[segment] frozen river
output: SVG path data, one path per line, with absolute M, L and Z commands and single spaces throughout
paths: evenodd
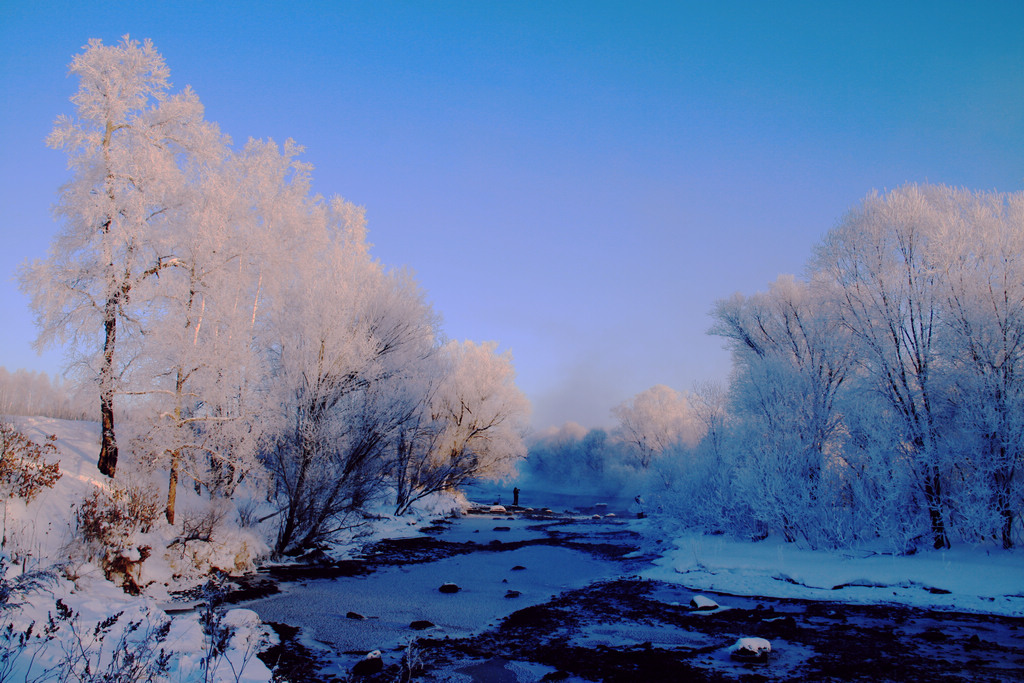
M 558 514 L 529 513 L 509 514 L 469 514 L 431 527 L 429 537 L 390 542 L 388 561 L 371 561 L 372 571 L 361 575 L 281 583 L 281 593 L 244 604 L 266 621 L 301 627 L 305 645 L 330 651 L 332 663 L 327 672 L 340 676 L 369 651 L 381 650 L 385 662 L 400 658 L 409 642 L 417 638 L 465 637 L 493 627 L 515 611 L 547 601 L 568 590 L 581 588 L 597 581 L 617 578 L 637 568 L 638 563 L 613 557 L 629 553 L 631 533 L 623 510 L 601 505 L 566 511 L 564 498 Z M 443 584 L 455 584 L 459 590 L 451 594 L 440 590 Z M 412 628 L 415 622 L 431 622 L 426 629 Z M 402 562 L 404 545 L 408 544 L 407 561 Z

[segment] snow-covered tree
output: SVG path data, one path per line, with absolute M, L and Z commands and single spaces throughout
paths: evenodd
M 703 381 L 696 384 L 691 396 L 691 406 L 698 428 L 700 439 L 699 445 L 703 446 L 716 461 L 721 459 L 724 448 L 724 442 L 726 434 L 728 414 L 727 407 L 727 388 L 723 383 L 711 381 Z
M 828 472 L 841 446 L 837 441 L 842 419 L 834 403 L 852 365 L 850 347 L 841 331 L 828 292 L 783 275 L 764 293 L 747 298 L 738 294 L 717 304 L 714 314 L 716 322 L 711 331 L 730 340 L 735 368 L 730 397 L 738 428 L 743 431 L 739 484 L 748 490 L 747 496 L 766 524 L 783 530 L 787 537 L 817 535 L 824 510 L 831 507 L 834 487 Z
M 449 368 L 448 359 L 436 345 L 397 382 L 389 382 L 388 390 L 391 394 L 392 411 L 395 415 L 396 428 L 391 446 L 391 455 L 389 467 L 389 479 L 395 490 L 395 514 L 402 514 L 415 502 L 432 492 L 427 485 L 431 480 L 433 454 L 444 425 L 431 414 L 431 405 L 445 378 Z
M 86 355 L 99 387 L 102 434 L 99 470 L 110 478 L 116 474 L 118 455 L 114 418 L 114 398 L 130 365 L 125 342 L 138 342 L 140 306 L 149 298 L 146 285 L 177 259 L 162 234 L 175 230 L 192 188 L 184 168 L 192 158 L 221 154 L 222 140 L 216 127 L 203 121 L 203 107 L 190 88 L 170 95 L 166 63 L 149 41 L 142 44 L 125 37 L 119 45 L 109 47 L 94 39 L 71 62 L 70 72 L 79 78 L 79 90 L 71 99 L 77 110 L 77 118 L 59 117 L 47 144 L 67 152 L 72 178 L 62 189 L 56 212 L 63 218 L 63 227 L 51 247 L 49 258 L 24 267 L 21 276 L 24 290 L 30 294 L 40 328 L 39 347 L 55 341 L 69 341 Z
M 701 426 L 697 447 L 668 449 L 652 464 L 648 485 L 658 506 L 699 527 L 759 536 L 776 530 L 816 545 L 838 546 L 881 537 L 897 552 L 914 551 L 926 538 L 938 549 L 957 539 L 976 541 L 998 539 L 1006 548 L 1016 544 L 1024 511 L 1024 417 L 1024 193 L 974 192 L 940 186 L 910 185 L 884 194 L 872 193 L 828 233 L 809 266 L 806 282 L 782 276 L 765 293 L 718 302 L 712 332 L 726 337 L 733 352 L 734 370 L 728 392 L 699 392 L 689 400 Z M 663 427 L 654 431 L 661 439 L 673 431 Z
M 31 416 L 42 415 L 62 419 L 83 420 L 89 416 L 88 404 L 76 387 L 58 376 L 51 379 L 46 373 L 18 369 L 11 372 L 0 366 L 0 415 L 22 415 Z
M 299 264 L 282 262 L 279 244 L 303 232 L 311 209 L 309 169 L 295 159 L 301 149 L 288 142 L 282 151 L 272 142 L 252 141 L 241 151 L 193 168 L 196 190 L 190 197 L 184 227 L 173 233 L 175 262 L 161 273 L 160 288 L 144 324 L 145 354 L 139 361 L 130 393 L 146 398 L 142 410 L 136 410 L 142 434 L 138 446 L 158 459 L 167 458 L 169 470 L 166 517 L 174 523 L 176 493 L 183 467 L 189 483 L 205 486 L 214 495 L 229 495 L 239 480 L 255 468 L 262 421 L 258 413 L 257 393 L 268 370 L 254 340 L 264 268 L 277 266 L 277 272 L 289 273 Z
M 915 463 L 918 484 L 923 495 L 936 549 L 949 546 L 947 526 L 948 502 L 944 490 L 945 453 L 942 447 L 943 421 L 939 419 L 940 406 L 945 400 L 940 341 L 943 301 L 941 264 L 936 263 L 934 246 L 944 222 L 952 218 L 942 210 L 941 190 L 931 186 L 908 185 L 883 195 L 872 193 L 828 234 L 818 250 L 814 268 L 830 280 L 836 288 L 841 319 L 854 340 L 860 362 L 879 392 L 902 419 L 902 440 L 904 455 Z
M 1020 474 L 1024 464 L 1024 193 L 1006 194 L 936 187 L 934 200 L 944 216 L 933 244 L 934 262 L 941 266 L 944 332 L 943 353 L 949 362 L 960 430 L 957 436 L 970 463 L 964 470 L 985 483 L 978 505 L 968 506 L 968 500 L 957 501 L 961 518 L 966 517 L 966 507 L 997 514 L 1000 540 L 1006 549 L 1014 545 L 1014 527 L 1024 503 L 1024 483 Z M 968 523 L 984 534 L 986 527 L 983 519 L 974 518 Z M 967 482 L 966 491 L 978 490 L 978 483 Z
M 381 385 L 404 377 L 434 346 L 435 318 L 417 285 L 405 272 L 387 272 L 367 253 L 362 213 L 341 201 L 317 209 L 310 219 L 302 248 L 292 252 L 302 261 L 275 295 L 263 344 L 272 354 L 272 380 L 267 393 L 274 406 L 277 439 L 265 458 L 275 478 L 282 514 L 276 549 L 278 554 L 307 545 L 329 534 L 339 515 L 359 507 L 383 480 L 390 441 L 403 417 Z
M 166 64 L 151 44 L 125 39 L 111 48 L 94 39 L 70 66 L 80 81 L 77 118 L 59 118 L 49 143 L 67 152 L 73 173 L 57 207 L 65 222 L 48 258 L 23 268 L 22 287 L 31 294 L 41 330 L 39 345 L 66 340 L 77 350 L 99 387 L 102 428 L 100 470 L 113 478 L 119 458 L 113 398 L 118 394 L 118 426 L 127 415 L 134 458 L 169 473 L 165 517 L 173 525 L 179 487 L 188 484 L 215 497 L 231 496 L 241 480 L 269 482 L 280 523 L 275 553 L 298 551 L 329 537 L 343 520 L 391 482 L 398 483 L 400 502 L 472 476 L 502 477 L 522 453 L 520 429 L 527 404 L 512 382 L 510 358 L 496 355 L 492 345 L 441 346 L 436 316 L 409 272 L 387 269 L 369 255 L 363 210 L 339 198 L 327 200 L 311 192 L 310 167 L 297 159 L 302 149 L 292 142 L 252 141 L 237 152 L 203 116 L 201 104 L 189 89 L 171 95 Z
M 629 445 L 639 469 L 645 469 L 650 466 L 652 459 L 663 453 L 669 448 L 678 444 L 694 445 L 698 438 L 698 430 L 686 396 L 664 385 L 656 385 L 613 408 L 612 412 L 619 422 L 613 432 L 614 439 Z
M 418 495 L 454 488 L 469 479 L 501 480 L 514 476 L 516 463 L 527 456 L 523 438 L 530 405 L 514 382 L 514 371 L 509 353 L 497 354 L 496 343 L 455 342 L 451 340 L 441 350 L 444 373 L 429 403 L 432 430 L 428 451 L 412 461 L 416 469 L 410 476 L 410 486 Z

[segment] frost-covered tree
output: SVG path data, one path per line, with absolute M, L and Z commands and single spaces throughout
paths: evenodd
M 930 523 L 935 548 L 949 547 L 947 524 L 948 502 L 945 490 L 946 453 L 942 447 L 944 422 L 940 418 L 941 404 L 946 400 L 940 340 L 943 302 L 941 264 L 935 262 L 935 243 L 944 222 L 952 218 L 944 212 L 939 199 L 941 191 L 931 186 L 908 185 L 883 195 L 873 193 L 849 213 L 821 244 L 813 267 L 836 287 L 841 319 L 855 342 L 858 358 L 879 393 L 902 419 L 902 449 L 914 465 Z
M 70 72 L 79 78 L 79 89 L 71 99 L 77 110 L 77 118 L 59 117 L 47 143 L 66 152 L 73 178 L 62 188 L 56 212 L 63 218 L 63 227 L 53 243 L 48 258 L 25 267 L 21 274 L 23 289 L 30 294 L 41 332 L 36 343 L 41 347 L 56 341 L 69 341 L 84 353 L 98 383 L 102 432 L 98 469 L 107 476 L 114 477 L 118 459 L 113 400 L 130 365 L 125 342 L 138 342 L 140 306 L 152 295 L 145 290 L 155 276 L 175 262 L 177 256 L 163 235 L 176 229 L 192 188 L 185 167 L 191 159 L 221 152 L 222 142 L 216 127 L 203 121 L 203 107 L 190 88 L 171 95 L 166 64 L 149 41 L 140 44 L 125 37 L 119 45 L 109 47 L 94 39 L 71 62 Z
M 419 495 L 455 488 L 470 478 L 497 481 L 514 476 L 516 464 L 527 455 L 523 438 L 530 405 L 514 381 L 514 371 L 509 353 L 497 354 L 497 343 L 451 342 L 440 349 L 442 373 L 437 389 L 432 393 L 428 406 L 432 428 L 427 451 L 413 461 L 416 470 L 410 475 L 410 487 Z
M 568 422 L 558 427 L 551 427 L 536 435 L 528 446 L 528 455 L 524 465 L 524 473 L 530 477 L 534 487 L 563 487 L 569 482 L 577 482 L 582 489 L 588 486 L 598 487 L 602 482 L 606 468 L 607 434 L 604 430 L 596 429 L 588 430 L 578 423 Z
M 884 194 L 872 193 L 828 233 L 809 266 L 806 282 L 782 276 L 767 292 L 718 302 L 713 331 L 729 340 L 735 366 L 728 392 L 698 392 L 690 401 L 703 429 L 696 448 L 672 448 L 651 467 L 663 479 L 648 478 L 661 509 L 675 509 L 679 519 L 703 528 L 758 536 L 775 531 L 819 545 L 837 546 L 882 538 L 895 552 L 914 552 L 926 538 L 937 548 L 947 547 L 951 540 L 999 540 L 1005 548 L 1014 545 L 1020 533 L 1024 499 L 1022 476 L 1024 417 L 1024 193 L 974 192 L 940 186 L 910 185 Z
M 614 439 L 629 445 L 639 469 L 647 469 L 654 458 L 677 444 L 693 445 L 697 441 L 698 431 L 687 397 L 664 385 L 656 385 L 613 408 L 612 412 L 619 422 L 613 432 Z
M 399 425 L 382 384 L 403 377 L 434 347 L 435 317 L 418 287 L 405 272 L 387 272 L 367 253 L 362 212 L 339 200 L 312 213 L 302 247 L 292 252 L 302 261 L 275 295 L 263 344 L 270 352 L 273 381 L 268 387 L 277 437 L 265 460 L 275 478 L 282 518 L 275 550 L 279 554 L 307 545 L 329 534 L 339 516 L 362 505 L 383 478 L 390 439 Z
M 726 434 L 728 414 L 727 401 L 727 388 L 723 383 L 711 381 L 697 382 L 691 397 L 691 405 L 693 414 L 697 424 L 700 436 L 700 444 L 714 460 L 720 460 L 723 453 Z
M 0 366 L 0 415 L 18 415 L 33 416 L 40 415 L 63 419 L 79 420 L 87 419 L 89 412 L 88 405 L 81 394 L 73 384 L 63 380 L 58 376 L 51 378 L 45 373 L 21 369 L 10 371 Z
M 256 343 L 256 326 L 261 306 L 263 272 L 268 266 L 284 274 L 299 266 L 280 254 L 280 243 L 303 233 L 311 210 L 309 169 L 295 159 L 301 149 L 289 142 L 282 151 L 274 142 L 252 141 L 241 151 L 193 168 L 196 190 L 190 197 L 185 228 L 174 233 L 176 261 L 160 275 L 160 289 L 145 322 L 145 356 L 139 361 L 130 392 L 146 400 L 136 413 L 142 438 L 136 445 L 162 462 L 165 458 L 169 469 L 166 517 L 174 523 L 176 491 L 183 472 L 188 482 L 204 486 L 212 495 L 230 495 L 238 481 L 257 466 L 255 459 L 261 435 L 258 394 L 267 370 Z
M 57 205 L 65 223 L 47 259 L 23 268 L 22 287 L 31 294 L 41 329 L 39 344 L 67 340 L 79 353 L 99 387 L 102 429 L 99 469 L 113 478 L 118 459 L 113 407 L 117 394 L 119 428 L 125 415 L 134 457 L 169 473 L 165 517 L 174 524 L 178 488 L 188 484 L 215 497 L 231 496 L 241 480 L 269 482 L 279 521 L 276 554 L 298 551 L 329 537 L 343 519 L 390 483 L 398 483 L 400 500 L 459 483 L 469 476 L 502 476 L 521 453 L 520 430 L 526 402 L 513 384 L 510 360 L 487 345 L 441 346 L 436 317 L 410 273 L 387 269 L 369 255 L 363 210 L 338 198 L 327 200 L 311 192 L 310 167 L 298 160 L 299 146 L 254 140 L 236 152 L 204 118 L 201 105 L 190 89 L 171 95 L 166 64 L 150 43 L 139 44 L 126 38 L 114 48 L 93 40 L 71 65 L 82 86 L 74 97 L 78 117 L 59 119 L 49 143 L 66 151 L 73 174 Z
M 838 439 L 842 418 L 835 402 L 852 364 L 850 346 L 842 332 L 827 290 L 782 275 L 768 291 L 748 298 L 738 294 L 717 303 L 714 314 L 716 321 L 711 331 L 729 340 L 735 368 L 730 397 L 738 428 L 744 431 L 739 480 L 753 506 L 770 526 L 782 529 L 787 537 L 817 535 L 824 511 L 833 505 L 834 482 L 829 475 L 841 446 Z
M 813 480 L 820 470 L 821 460 L 840 424 L 840 417 L 835 409 L 835 400 L 850 370 L 852 352 L 847 338 L 843 335 L 831 293 L 816 283 L 803 283 L 790 276 L 780 276 L 767 292 L 747 298 L 737 294 L 730 299 L 718 302 L 713 315 L 717 321 L 710 332 L 728 338 L 737 366 L 756 372 L 753 367 L 775 365 L 775 369 L 764 371 L 789 384 L 784 391 L 797 394 L 793 406 L 775 411 L 762 399 L 756 407 L 768 422 L 790 419 L 801 444 L 799 457 L 806 461 L 806 476 Z M 781 373 L 791 375 L 786 381 L 781 379 Z
M 1024 503 L 1024 487 L 1020 473 L 1024 464 L 1024 193 L 1006 194 L 939 187 L 934 189 L 934 200 L 944 218 L 937 226 L 933 259 L 942 269 L 943 328 L 943 355 L 948 358 L 959 427 L 957 438 L 970 464 L 963 469 L 971 475 L 966 479 L 980 479 L 988 485 L 980 487 L 981 497 L 973 506 L 964 495 L 957 502 L 961 518 L 973 516 L 969 524 L 984 533 L 985 521 L 967 513 L 967 509 L 989 510 L 998 517 L 999 536 L 1005 549 L 1014 546 L 1014 527 Z M 980 488 L 955 472 L 960 488 L 967 492 Z
M 395 514 L 403 514 L 415 502 L 434 491 L 428 490 L 433 468 L 432 461 L 439 437 L 443 431 L 443 424 L 435 419 L 431 411 L 431 405 L 445 378 L 449 365 L 440 346 L 436 346 L 397 381 L 389 383 L 393 418 L 396 429 L 392 439 L 389 469 L 389 479 L 395 490 Z

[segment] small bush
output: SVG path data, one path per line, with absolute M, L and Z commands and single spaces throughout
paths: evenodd
M 135 546 L 134 538 L 137 533 L 146 533 L 160 514 L 161 505 L 158 496 L 152 492 L 138 487 L 125 486 L 108 489 L 97 489 L 80 504 L 76 512 L 76 529 L 87 560 L 99 560 L 106 577 L 118 584 L 129 594 L 137 594 L 142 590 L 139 584 L 142 563 L 151 556 L 151 546 Z
M 211 504 L 201 508 L 187 508 L 182 511 L 182 536 L 175 541 L 185 542 L 196 540 L 206 542 L 210 542 L 215 529 L 221 526 L 227 516 L 228 506 Z
M 31 440 L 11 424 L 0 423 L 0 490 L 8 497 L 17 497 L 29 502 L 45 488 L 51 488 L 61 477 L 59 463 L 46 460 L 50 456 L 56 456 L 57 450 L 55 444 L 56 436 L 48 436 L 43 444 L 38 444 Z
M 160 502 L 158 496 L 152 492 L 139 487 L 127 486 L 120 487 L 115 485 L 111 490 L 97 489 L 79 505 L 76 515 L 76 526 L 80 538 L 87 543 L 96 544 L 104 548 L 123 548 L 130 544 L 132 538 L 137 532 L 147 533 L 160 513 Z

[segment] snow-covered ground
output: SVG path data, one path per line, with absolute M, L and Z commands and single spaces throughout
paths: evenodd
M 0 611 L 0 625 L 12 628 L 6 636 L 0 635 L 0 655 L 7 651 L 3 680 L 50 680 L 43 673 L 60 666 L 72 667 L 80 674 L 87 662 L 92 673 L 123 671 L 133 664 L 124 660 L 125 652 L 154 662 L 161 648 L 170 655 L 165 664 L 165 679 L 179 681 L 201 680 L 262 682 L 271 680 L 271 672 L 255 655 L 256 648 L 276 638 L 251 610 L 237 609 L 221 613 L 216 633 L 229 634 L 225 653 L 210 657 L 213 638 L 203 630 L 199 611 L 170 615 L 169 590 L 187 588 L 198 579 L 176 583 L 174 554 L 156 551 L 143 565 L 139 582 L 147 587 L 143 595 L 131 596 L 105 578 L 100 568 L 76 555 L 70 547 L 75 507 L 95 490 L 108 485 L 96 467 L 99 444 L 99 426 L 95 423 L 35 417 L 13 417 L 10 421 L 31 440 L 42 444 L 48 435 L 56 435 L 62 476 L 53 488 L 44 490 L 27 505 L 19 499 L 4 500 L 3 521 L 5 543 L 1 556 L 17 560 L 7 567 L 6 578 L 11 582 L 27 570 L 63 564 L 70 579 L 60 575 L 37 590 L 13 597 L 16 608 Z M 175 532 L 166 525 L 136 539 L 163 550 Z M 24 645 L 16 640 L 28 631 Z M 154 651 L 145 653 L 146 644 L 154 646 Z M 209 662 L 209 674 L 203 669 Z
M 860 603 L 895 603 L 909 606 L 1024 617 L 1024 552 L 1001 550 L 993 545 L 981 547 L 958 546 L 948 550 L 923 551 L 911 556 L 898 556 L 867 551 L 813 551 L 773 538 L 757 542 L 740 541 L 723 536 L 681 534 L 663 544 L 667 546 L 653 568 L 642 574 L 648 578 L 682 584 L 694 589 L 734 594 L 784 598 L 801 598 Z M 637 528 L 650 538 L 662 534 L 655 520 L 640 520 Z

